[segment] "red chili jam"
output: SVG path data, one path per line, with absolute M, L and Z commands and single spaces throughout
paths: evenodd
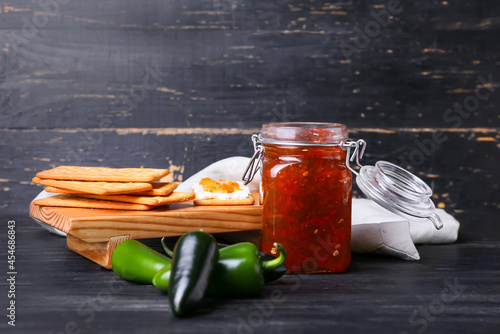
M 346 166 L 346 152 L 339 147 L 341 140 L 347 138 L 347 130 L 345 125 L 334 123 L 269 123 L 262 126 L 261 137 L 264 150 L 262 164 L 263 218 L 262 250 L 275 255 L 277 251 L 273 246 L 274 242 L 281 243 L 287 251 L 286 265 L 289 273 L 326 273 L 343 271 L 349 266 L 350 260 L 352 177 L 350 170 Z

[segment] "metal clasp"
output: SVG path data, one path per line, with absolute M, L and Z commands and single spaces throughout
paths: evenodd
M 363 139 L 355 140 L 348 138 L 341 141 L 340 145 L 341 149 L 346 150 L 346 165 L 356 176 L 359 175 L 358 171 L 351 166 L 351 163 L 355 160 L 357 167 L 361 168 L 360 160 L 363 156 L 366 149 L 366 143 Z M 352 150 L 352 155 L 351 153 Z
M 252 157 L 243 174 L 242 179 L 246 185 L 252 181 L 254 177 L 261 167 L 262 163 L 263 151 L 263 147 L 259 139 L 259 135 L 253 133 L 252 140 L 254 148 L 254 153 Z

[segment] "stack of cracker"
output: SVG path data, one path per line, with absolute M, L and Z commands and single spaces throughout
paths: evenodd
M 95 167 L 60 166 L 55 168 L 37 173 L 36 177 L 31 180 L 35 183 L 47 186 L 46 191 L 59 194 L 51 197 L 35 200 L 33 204 L 44 206 L 77 207 L 103 209 L 130 210 L 150 210 L 163 205 L 187 201 L 194 199 L 194 193 L 174 192 L 178 184 L 167 182 L 155 182 L 168 175 L 169 171 L 165 169 L 139 168 L 117 168 Z

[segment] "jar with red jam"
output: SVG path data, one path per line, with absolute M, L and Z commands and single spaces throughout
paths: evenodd
M 287 251 L 286 265 L 289 273 L 329 273 L 340 272 L 348 268 L 351 256 L 351 220 L 352 174 L 346 164 L 346 152 L 341 148 L 342 141 L 347 138 L 347 129 L 345 125 L 336 123 L 295 123 L 269 123 L 263 125 L 258 140 L 261 144 L 262 164 L 262 182 L 261 186 L 263 210 L 262 215 L 262 250 L 267 253 L 277 254 L 274 243 L 281 243 Z

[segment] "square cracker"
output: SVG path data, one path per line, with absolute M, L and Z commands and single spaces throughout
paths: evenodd
M 178 185 L 176 183 L 170 182 L 154 182 L 153 184 L 152 182 L 153 189 L 141 192 L 136 193 L 133 195 L 150 196 L 166 196 L 170 194 L 176 189 Z
M 47 179 L 42 179 L 35 177 L 32 182 L 39 184 L 81 192 L 102 195 L 121 194 L 142 191 L 151 190 L 153 187 L 151 183 L 123 183 L 101 182 L 68 181 L 53 180 Z
M 155 206 L 144 205 L 142 204 L 124 203 L 108 201 L 93 199 L 83 198 L 68 194 L 61 194 L 50 197 L 36 200 L 32 204 L 43 206 L 71 207 L 101 209 L 124 210 L 152 210 Z
M 150 184 L 154 187 L 150 190 L 137 192 L 127 193 L 127 195 L 153 196 L 166 196 L 172 193 L 176 189 L 178 185 L 176 183 L 170 182 L 164 183 L 166 182 L 155 182 Z M 45 191 L 52 193 L 62 193 L 77 194 L 81 194 L 85 192 L 82 192 L 60 188 L 52 187 L 49 186 L 45 188 Z
M 170 172 L 166 169 L 140 168 L 119 168 L 97 167 L 64 166 L 63 166 L 59 166 L 52 169 L 40 172 L 36 175 L 38 178 L 49 179 L 73 181 L 96 181 L 119 182 L 152 182 L 160 179 Z
M 72 190 L 60 188 L 49 186 L 48 185 L 45 189 L 46 192 L 53 193 L 57 193 L 74 194 L 85 194 L 84 192 Z
M 75 194 L 79 197 L 89 198 L 112 201 L 149 205 L 156 206 L 174 203 L 182 202 L 194 199 L 194 194 L 190 193 L 178 192 L 174 192 L 166 196 L 141 196 L 119 195 L 106 195 L 84 194 Z

